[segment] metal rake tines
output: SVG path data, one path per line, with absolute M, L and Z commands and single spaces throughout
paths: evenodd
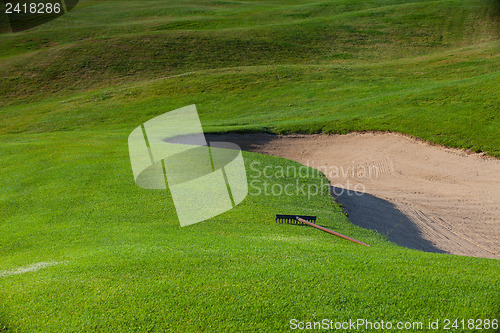
M 276 223 L 281 223 L 292 224 L 301 225 L 305 224 L 297 220 L 297 217 L 301 218 L 310 222 L 315 222 L 317 218 L 316 217 L 316 216 L 293 215 L 277 214 L 276 217 Z

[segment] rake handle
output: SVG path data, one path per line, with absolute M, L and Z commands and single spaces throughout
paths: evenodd
M 313 223 L 303 219 L 297 216 L 296 219 L 301 222 L 321 230 L 326 232 L 337 236 L 356 243 L 359 244 L 366 246 L 370 246 L 370 245 L 357 240 L 341 234 L 333 231 L 329 229 L 325 228 Z

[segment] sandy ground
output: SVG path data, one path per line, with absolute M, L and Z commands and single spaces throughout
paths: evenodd
M 386 234 L 390 240 L 400 245 L 424 251 L 500 259 L 500 161 L 487 156 L 433 145 L 404 135 L 392 133 L 352 133 L 347 135 L 306 135 L 276 136 L 265 134 L 234 134 L 218 136 L 216 141 L 227 141 L 239 144 L 242 149 L 287 158 L 318 169 L 325 173 L 331 182 L 336 201 L 344 205 L 352 223 Z

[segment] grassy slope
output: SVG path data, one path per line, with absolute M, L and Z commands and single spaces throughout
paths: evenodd
M 439 143 L 500 155 L 498 107 L 500 103 L 498 68 L 499 28 L 497 11 L 485 1 L 412 1 L 358 1 L 284 4 L 268 2 L 184 4 L 148 1 L 149 7 L 127 2 L 116 8 L 116 2 L 84 2 L 79 10 L 72 14 L 24 33 L 3 35 L 0 47 L 5 51 L 0 59 L 0 85 L 2 116 L 7 117 L 2 133 L 68 129 L 77 126 L 109 125 L 109 121 L 125 125 L 122 116 L 132 121 L 155 114 L 152 110 L 162 104 L 166 109 L 193 103 L 199 104 L 206 126 L 212 131 L 242 130 L 286 132 L 344 132 L 356 130 L 388 130 L 404 132 Z M 93 115 L 81 117 L 82 111 Z M 175 75 L 191 73 L 180 78 Z
M 486 1 L 342 1 L 323 2 L 261 1 L 241 2 L 189 1 L 83 1 L 70 15 L 23 33 L 1 35 L 0 77 L 1 215 L 0 270 L 6 270 L 43 261 L 67 262 L 31 273 L 0 278 L 0 330 L 4 324 L 9 331 L 157 330 L 242 330 L 271 331 L 286 330 L 288 320 L 367 318 L 373 320 L 419 320 L 450 317 L 483 318 L 498 316 L 500 263 L 494 260 L 423 253 L 393 246 L 380 235 L 352 226 L 326 194 L 314 197 L 250 196 L 237 208 L 202 224 L 180 229 L 167 193 L 137 189 L 131 178 L 126 145 L 127 134 L 143 121 L 176 107 L 197 103 L 204 128 L 210 131 L 343 132 L 369 129 L 401 131 L 440 143 L 485 151 L 500 157 L 499 124 L 498 17 Z M 298 212 L 318 215 L 323 224 L 374 245 L 365 249 L 307 228 L 274 225 L 272 219 L 275 212 Z M 272 166 L 294 164 L 277 158 L 246 153 L 246 164 L 256 161 Z M 274 183 L 296 182 L 293 177 L 269 180 Z M 298 179 L 307 184 L 320 182 L 319 178 Z
M 155 330 L 194 331 L 203 329 L 237 331 L 243 328 L 258 331 L 285 331 L 291 318 L 303 320 L 365 318 L 372 320 L 426 321 L 430 318 L 464 317 L 491 318 L 497 314 L 500 267 L 497 260 L 431 254 L 401 248 L 386 241 L 383 236 L 351 225 L 325 192 L 308 200 L 304 195 L 284 196 L 250 196 L 237 208 L 207 222 L 180 229 L 177 224 L 172 204 L 165 192 L 138 189 L 129 177 L 127 149 L 122 132 L 90 132 L 38 134 L 1 143 L 10 158 L 2 160 L 2 167 L 11 177 L 2 184 L 2 236 L 2 268 L 14 268 L 35 262 L 62 261 L 67 263 L 33 272 L 1 278 L 1 322 L 13 331 L 134 331 Z M 373 244 L 370 249 L 309 228 L 286 225 L 274 225 L 273 218 L 276 211 L 318 215 L 321 224 Z M 246 163 L 259 162 L 257 167 L 299 165 L 285 160 L 247 153 Z M 296 177 L 264 179 L 273 184 L 320 184 L 321 178 L 314 175 Z M 255 166 L 247 173 L 255 181 Z
M 498 115 L 500 75 L 491 69 L 500 59 L 495 47 L 489 43 L 475 48 L 465 47 L 453 53 L 419 57 L 411 60 L 369 65 L 313 65 L 263 66 L 201 71 L 179 77 L 149 81 L 103 89 L 66 98 L 56 98 L 35 103 L 14 105 L 4 109 L 5 124 L 0 133 L 29 133 L 81 129 L 131 128 L 137 123 L 168 110 L 196 103 L 206 130 L 213 132 L 227 131 L 330 132 L 343 133 L 356 130 L 387 130 L 403 132 L 443 144 L 487 152 L 500 157 L 500 137 L 498 133 L 500 122 Z

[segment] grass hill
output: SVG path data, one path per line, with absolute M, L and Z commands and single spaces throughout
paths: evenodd
M 159 104 L 168 109 L 197 102 L 207 127 L 212 131 L 241 130 L 288 132 L 345 132 L 355 130 L 390 130 L 408 133 L 439 143 L 499 155 L 498 117 L 499 12 L 492 1 L 345 1 L 318 2 L 226 2 L 206 1 L 202 2 L 148 1 L 139 3 L 123 1 L 83 1 L 75 11 L 49 23 L 21 33 L 1 35 L 0 86 L 2 113 L 9 120 L 1 131 L 42 131 L 92 126 L 97 122 L 109 127 L 108 117 L 115 123 L 124 124 L 124 117 L 136 122 L 155 114 L 152 110 Z M 33 123 L 31 116 L 12 121 L 11 117 L 35 112 L 45 121 Z
M 393 245 L 382 235 L 353 226 L 326 192 L 312 197 L 249 195 L 241 205 L 222 215 L 191 227 L 179 228 L 173 206 L 167 192 L 143 190 L 134 185 L 128 158 L 127 135 L 137 126 L 152 117 L 188 104 L 196 104 L 206 132 L 249 131 L 324 133 L 344 133 L 356 130 L 389 130 L 411 134 L 437 143 L 480 151 L 499 157 L 500 53 L 500 14 L 497 1 L 483 0 L 404 1 L 400 0 L 266 1 L 111 1 L 87 0 L 54 21 L 23 32 L 10 33 L 4 17 L 0 19 L 0 163 L 0 272 L 0 329 L 8 332 L 107 331 L 287 331 L 290 319 L 310 321 L 328 318 L 339 321 L 357 318 L 415 322 L 439 319 L 498 318 L 500 303 L 500 261 L 420 252 Z M 373 245 L 367 249 L 307 228 L 273 224 L 273 213 L 297 212 L 317 215 L 324 225 Z M 245 153 L 246 165 L 256 161 L 264 165 L 298 165 L 282 159 Z M 288 177 L 268 180 L 281 185 L 297 181 L 314 185 L 325 180 L 320 176 Z M 40 262 L 60 263 L 37 271 L 13 275 L 16 269 Z

